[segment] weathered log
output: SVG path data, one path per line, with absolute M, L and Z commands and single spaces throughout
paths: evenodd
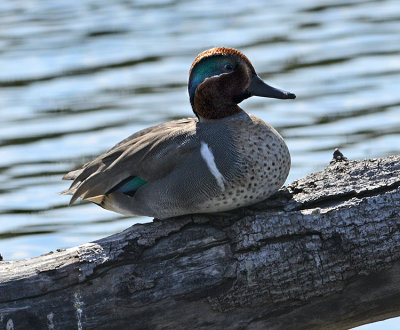
M 0 262 L 0 329 L 147 329 L 223 329 L 276 329 L 311 329 L 315 328 L 342 329 L 400 315 L 400 156 L 362 161 L 348 161 L 336 153 L 336 159 L 323 171 L 312 174 L 285 187 L 271 198 L 252 207 L 218 215 L 193 215 L 133 226 L 125 231 L 91 243 L 26 260 Z

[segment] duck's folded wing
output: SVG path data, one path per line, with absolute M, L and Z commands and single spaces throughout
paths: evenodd
M 70 188 L 63 193 L 72 195 L 71 204 L 78 198 L 88 199 L 106 194 L 129 178 L 137 177 L 145 182 L 158 180 L 169 173 L 193 151 L 201 148 L 195 134 L 197 119 L 189 118 L 169 122 L 140 131 L 122 141 L 109 150 L 92 161 L 87 163 L 80 169 L 67 173 L 63 179 L 74 180 Z

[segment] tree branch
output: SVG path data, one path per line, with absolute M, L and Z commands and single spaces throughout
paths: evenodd
M 193 215 L 145 224 L 137 224 L 122 232 L 91 243 L 26 260 L 0 262 L 0 328 L 59 329 L 104 329 L 108 328 L 151 329 L 175 328 L 288 329 L 343 329 L 400 315 L 400 156 L 362 161 L 348 161 L 338 155 L 326 169 L 294 182 L 269 199 L 252 207 L 218 215 Z

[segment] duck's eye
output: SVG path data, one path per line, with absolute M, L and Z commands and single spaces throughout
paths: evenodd
M 231 64 L 227 64 L 223 67 L 228 71 L 232 71 L 233 70 L 233 66 Z

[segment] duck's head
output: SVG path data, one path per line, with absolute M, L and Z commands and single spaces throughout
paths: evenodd
M 295 94 L 278 89 L 268 85 L 257 75 L 253 66 L 246 56 L 236 49 L 221 47 L 207 50 L 198 55 L 194 61 L 190 69 L 188 90 L 189 90 L 190 100 L 194 113 L 201 119 L 218 119 L 226 117 L 241 111 L 237 104 L 246 99 L 252 96 L 257 96 L 284 99 L 295 99 Z

